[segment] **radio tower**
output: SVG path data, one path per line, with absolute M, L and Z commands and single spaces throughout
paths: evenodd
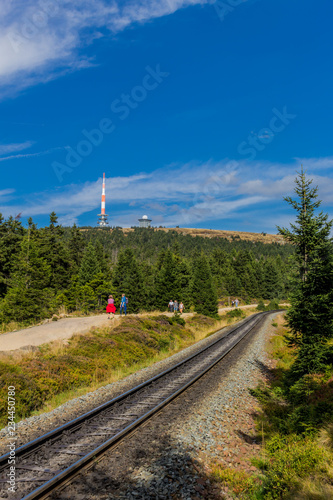
M 107 218 L 108 216 L 109 215 L 105 214 L 105 173 L 103 173 L 103 183 L 102 188 L 101 207 L 101 214 L 98 214 L 98 224 L 101 228 L 102 227 L 108 226 L 108 222 Z

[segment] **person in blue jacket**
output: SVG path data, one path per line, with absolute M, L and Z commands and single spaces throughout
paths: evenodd
M 120 305 L 120 314 L 121 316 L 123 311 L 126 317 L 127 314 L 127 300 L 125 294 L 122 294 Z

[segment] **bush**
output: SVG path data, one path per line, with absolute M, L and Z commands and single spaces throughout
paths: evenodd
M 256 309 L 259 311 L 265 311 L 266 309 L 265 305 L 263 301 L 264 300 L 260 300 Z
M 266 306 L 266 310 L 268 311 L 273 310 L 278 310 L 279 308 L 279 304 L 277 300 L 276 299 L 272 299 L 274 300 L 271 300 L 269 304 Z
M 267 469 L 265 473 L 266 477 L 264 491 L 264 498 L 268 500 L 272 500 L 284 498 L 291 493 L 299 488 L 299 480 L 309 476 L 319 469 L 325 458 L 325 454 L 324 450 L 320 448 L 309 438 L 305 439 L 294 434 L 289 436 L 283 436 L 276 433 L 266 444 L 266 449 L 269 454 L 268 461 L 266 465 Z
M 16 414 L 18 418 L 27 417 L 34 411 L 42 407 L 45 402 L 53 396 L 72 389 L 90 386 L 97 372 L 99 382 L 110 378 L 110 371 L 135 365 L 136 363 L 150 359 L 162 351 L 173 348 L 194 337 L 193 333 L 184 327 L 184 319 L 176 315 L 170 318 L 163 316 L 147 318 L 125 318 L 123 322 L 112 330 L 104 329 L 97 329 L 84 336 L 73 337 L 70 341 L 68 346 L 62 348 L 60 354 L 55 352 L 51 346 L 47 345 L 41 346 L 33 356 L 28 355 L 23 358 L 19 366 L 13 365 L 14 361 L 0 362 L 0 405 L 5 409 L 7 400 L 7 387 L 13 384 L 16 388 Z M 6 417 L 3 411 L 0 417 L 0 424 L 6 425 Z
M 229 318 L 241 318 L 245 317 L 245 313 L 240 309 L 236 308 L 226 313 L 226 316 Z

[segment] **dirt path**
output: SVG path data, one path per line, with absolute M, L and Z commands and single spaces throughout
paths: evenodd
M 0 335 L 0 352 L 5 352 L 20 349 L 27 349 L 57 340 L 65 340 L 70 338 L 76 334 L 86 334 L 90 329 L 109 325 L 110 321 L 114 322 L 118 322 L 122 319 L 117 315 L 113 320 L 108 320 L 106 314 L 99 315 L 80 318 L 66 318 L 40 325 L 12 332 L 5 333 Z M 229 311 L 232 307 L 219 308 L 219 314 Z M 156 315 L 158 312 L 139 314 L 138 316 Z M 183 316 L 186 317 L 193 315 L 193 313 L 184 313 Z M 254 305 L 246 305 L 239 308 L 250 308 Z M 169 317 L 173 313 L 165 313 Z

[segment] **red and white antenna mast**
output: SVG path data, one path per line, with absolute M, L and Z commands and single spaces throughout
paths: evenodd
M 105 173 L 103 173 L 103 183 L 102 188 L 101 207 L 101 214 L 98 215 L 98 224 L 101 228 L 102 227 L 108 226 L 108 222 L 107 218 L 108 216 L 105 212 Z

